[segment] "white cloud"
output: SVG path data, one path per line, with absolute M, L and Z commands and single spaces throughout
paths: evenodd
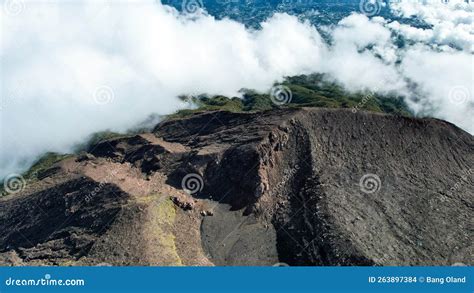
M 435 116 L 449 121 L 473 133 L 474 133 L 474 89 L 473 74 L 474 64 L 472 55 L 464 52 L 434 52 L 423 46 L 416 46 L 408 50 L 401 66 L 404 75 L 420 86 L 422 91 L 425 93 L 420 101 L 410 103 L 412 107 L 421 111 L 430 111 Z
M 441 45 L 453 40 L 458 44 L 469 40 L 473 33 L 463 25 L 471 25 L 462 12 L 450 17 L 449 13 L 417 12 L 434 23 L 440 18 L 441 28 L 424 32 L 405 25 L 390 23 L 380 17 L 369 19 L 363 15 L 354 14 L 344 19 L 331 31 L 333 42 L 330 46 L 324 43 L 315 27 L 285 14 L 276 14 L 264 23 L 261 30 L 246 29 L 242 24 L 229 20 L 217 20 L 205 14 L 193 20 L 178 14 L 175 10 L 162 6 L 153 0 L 114 2 L 50 2 L 25 1 L 24 9 L 16 15 L 0 12 L 2 27 L 1 61 L 3 82 L 0 136 L 0 178 L 11 172 L 20 172 L 42 153 L 48 151 L 66 152 L 93 132 L 107 129 L 123 131 L 144 119 L 151 113 L 168 114 L 183 106 L 175 97 L 181 94 L 207 93 L 212 94 L 236 95 L 241 88 L 251 88 L 262 91 L 268 90 L 274 82 L 286 76 L 316 72 L 327 73 L 351 90 L 376 89 L 382 92 L 395 91 L 410 96 L 406 84 L 406 78 L 419 84 L 423 94 L 418 101 L 408 99 L 413 109 L 427 112 L 448 120 L 474 133 L 472 109 L 470 103 L 450 103 L 451 89 L 468 88 L 472 98 L 472 56 L 462 44 L 461 51 L 434 52 L 431 47 L 420 45 L 409 47 L 402 51 L 396 49 L 392 37 L 392 31 L 397 31 L 419 42 L 438 40 Z M 449 37 L 442 32 L 451 24 L 461 32 Z
M 438 1 L 409 1 L 405 0 L 400 3 L 391 6 L 394 12 L 401 16 L 408 17 L 416 17 L 426 22 L 431 28 L 416 28 L 409 25 L 396 22 L 388 23 L 387 27 L 416 43 L 407 48 L 406 52 L 400 52 L 402 62 L 400 68 L 401 74 L 417 84 L 424 93 L 416 102 L 408 96 L 407 100 L 412 108 L 418 111 L 427 112 L 436 117 L 445 119 L 474 134 L 474 5 L 466 3 L 460 0 L 452 0 L 447 3 L 442 3 Z
M 277 14 L 263 24 L 260 31 L 247 30 L 242 24 L 228 20 L 217 21 L 213 17 L 204 15 L 194 20 L 185 17 L 153 0 L 143 1 L 100 2 L 87 1 L 77 2 L 25 1 L 24 10 L 12 16 L 2 9 L 2 80 L 5 86 L 2 90 L 0 176 L 27 166 L 40 154 L 47 151 L 70 151 L 72 146 L 94 132 L 105 129 L 122 131 L 142 120 L 152 113 L 168 114 L 183 106 L 176 97 L 181 94 L 201 93 L 235 95 L 244 87 L 265 91 L 284 76 L 310 72 L 319 66 L 321 51 L 325 48 L 316 29 L 287 15 Z M 102 88 L 111 89 L 110 97 L 99 97 L 99 105 L 94 94 Z
M 447 3 L 443 3 L 440 1 L 410 1 L 405 0 L 398 3 L 394 3 L 391 7 L 394 13 L 406 17 L 417 17 L 424 20 L 428 24 L 433 27 L 429 29 L 417 29 L 405 24 L 392 23 L 391 28 L 395 29 L 409 39 L 419 42 L 422 41 L 430 44 L 433 43 L 440 45 L 453 45 L 465 51 L 469 51 L 474 54 L 474 5 L 465 2 L 461 0 L 452 0 Z
M 352 14 L 341 21 L 337 27 L 332 31 L 333 41 L 333 45 L 330 49 L 322 70 L 330 74 L 348 88 L 354 90 L 361 90 L 365 89 L 378 90 L 384 92 L 396 90 L 401 92 L 405 86 L 405 84 L 393 65 L 397 58 L 396 53 L 396 47 L 392 44 L 390 31 L 377 21 L 370 21 L 366 16 L 358 14 Z M 366 49 L 370 46 L 371 50 Z

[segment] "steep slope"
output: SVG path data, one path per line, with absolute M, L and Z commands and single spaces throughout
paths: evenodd
M 37 181 L 31 181 L 19 192 L 0 199 L 0 230 L 5 231 L 0 238 L 0 263 L 12 265 L 46 264 L 51 265 L 138 265 L 273 265 L 279 263 L 294 265 L 451 265 L 457 263 L 473 264 L 473 190 L 474 138 L 447 122 L 431 119 L 418 119 L 346 110 L 311 109 L 303 108 L 250 113 L 210 112 L 162 122 L 150 133 L 109 139 L 93 145 L 86 154 L 67 158 L 57 163 Z

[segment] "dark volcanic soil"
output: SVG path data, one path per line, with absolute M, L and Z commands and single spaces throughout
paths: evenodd
M 38 181 L 29 181 L 22 191 L 0 199 L 0 264 L 7 265 L 272 265 L 279 263 L 294 265 L 434 265 L 473 264 L 474 137 L 448 123 L 433 119 L 417 119 L 346 110 L 308 109 L 287 109 L 253 114 L 240 114 L 225 112 L 210 112 L 183 119 L 162 122 L 150 133 L 102 141 L 83 154 L 59 162 Z M 191 176 L 194 181 L 183 184 Z

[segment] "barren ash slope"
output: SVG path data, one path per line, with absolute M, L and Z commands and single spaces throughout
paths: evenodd
M 0 261 L 2 265 L 271 265 L 279 263 L 294 265 L 434 265 L 473 264 L 474 160 L 474 137 L 446 122 L 433 119 L 418 119 L 340 109 L 301 108 L 275 110 L 258 113 L 205 112 L 182 119 L 169 120 L 157 125 L 152 133 L 108 139 L 92 146 L 86 154 L 67 157 L 37 174 L 39 180 L 29 182 L 23 191 L 0 198 Z

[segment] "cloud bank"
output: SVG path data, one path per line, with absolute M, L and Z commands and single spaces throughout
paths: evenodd
M 106 2 L 89 1 L 51 2 L 23 1 L 24 6 L 3 9 L 0 15 L 2 26 L 1 74 L 2 86 L 0 141 L 0 178 L 10 173 L 23 171 L 40 155 L 46 151 L 67 152 L 93 132 L 104 130 L 124 131 L 153 113 L 167 114 L 185 106 L 176 97 L 182 94 L 210 94 L 237 95 L 240 88 L 250 88 L 267 92 L 273 83 L 287 76 L 317 72 L 326 73 L 351 90 L 371 89 L 386 92 L 394 91 L 406 95 L 409 105 L 416 111 L 425 112 L 450 121 L 469 131 L 474 132 L 472 98 L 472 49 L 465 44 L 472 35 L 472 30 L 465 36 L 464 25 L 472 26 L 472 19 L 464 18 L 459 9 L 472 15 L 472 9 L 453 7 L 450 13 L 462 15 L 450 18 L 444 14 L 429 17 L 442 20 L 434 23 L 453 23 L 463 28 L 461 33 L 456 29 L 451 37 L 435 32 L 437 28 L 420 33 L 415 29 L 377 17 L 370 19 L 360 14 L 352 14 L 331 29 L 332 45 L 324 42 L 315 27 L 286 14 L 276 14 L 262 24 L 262 30 L 247 29 L 241 24 L 227 19 L 217 20 L 207 14 L 186 16 L 153 0 Z M 413 40 L 413 44 L 401 50 L 395 47 L 394 34 L 402 34 Z M 410 11 L 428 19 L 419 7 Z M 413 83 L 418 84 L 416 96 L 408 85 Z M 447 46 L 456 39 L 456 46 Z

